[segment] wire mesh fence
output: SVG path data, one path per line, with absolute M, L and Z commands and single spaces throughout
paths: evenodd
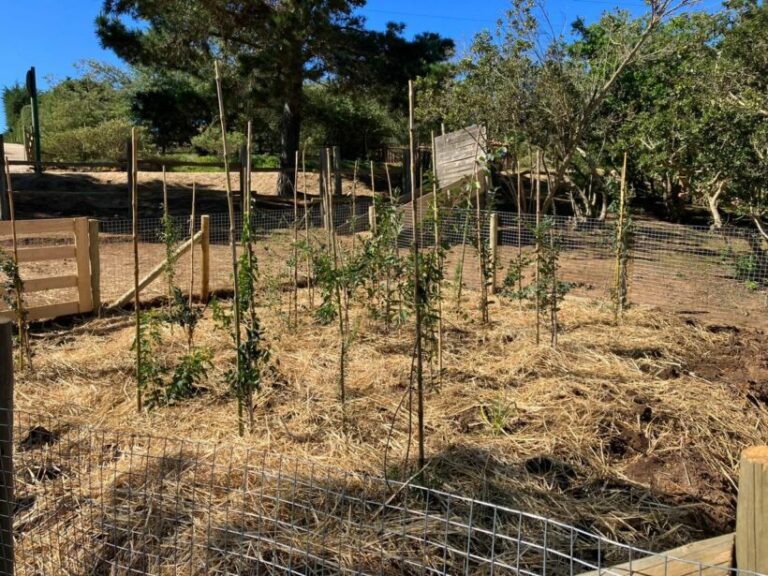
M 165 574 L 470 574 L 571 575 L 597 571 L 602 574 L 632 574 L 631 564 L 652 554 L 541 516 L 408 483 L 394 482 L 305 460 L 249 450 L 246 445 L 209 444 L 145 435 L 136 435 L 47 420 L 26 412 L 0 420 L 13 423 L 15 496 L 0 504 L 0 510 L 13 509 L 16 575 L 59 574 L 84 575 Z M 712 566 L 659 555 L 667 574 L 736 574 L 725 562 Z
M 628 278 L 629 302 L 698 315 L 714 322 L 740 322 L 764 316 L 768 308 L 768 246 L 756 230 L 732 227 L 719 230 L 646 221 L 635 221 L 631 228 Z M 612 222 L 548 216 L 560 247 L 558 275 L 569 286 L 572 294 L 605 301 L 611 298 L 615 283 L 615 228 Z M 257 255 L 261 272 L 277 284 L 291 278 L 295 257 L 294 242 L 327 243 L 325 210 L 321 204 L 311 204 L 306 211 L 300 207 L 296 217 L 293 208 L 253 211 L 250 219 L 259 248 Z M 440 212 L 442 242 L 446 249 L 444 275 L 447 281 L 477 289 L 483 280 L 477 246 L 478 214 L 475 209 L 453 209 Z M 132 286 L 133 273 L 132 228 L 130 220 L 100 221 L 101 267 L 101 295 L 104 303 L 115 301 Z M 535 216 L 498 211 L 497 283 L 503 294 L 504 283 L 517 273 L 520 261 L 529 260 L 520 282 L 532 280 L 530 261 L 535 251 Z M 215 291 L 228 291 L 232 285 L 231 254 L 228 246 L 230 226 L 227 214 L 214 214 L 210 216 L 210 288 Z M 162 239 L 163 223 L 161 218 L 139 220 L 139 273 L 141 278 L 162 263 L 167 255 Z M 347 199 L 333 207 L 333 223 L 342 242 L 369 230 L 370 197 L 360 197 L 354 207 Z M 176 283 L 187 291 L 194 273 L 196 291 L 200 291 L 200 256 L 186 255 L 176 261 Z M 413 231 L 411 211 L 403 208 L 398 245 L 403 250 L 411 245 Z M 422 210 L 421 244 L 426 248 L 435 245 L 435 235 L 429 212 Z M 23 279 L 51 275 L 52 262 L 26 264 L 21 270 Z M 175 217 L 173 222 L 179 244 L 189 239 L 191 232 L 189 218 Z M 160 278 L 141 291 L 146 301 L 168 293 Z M 479 233 L 484 247 L 490 240 L 490 212 L 480 212 Z M 46 245 L 62 241 L 58 238 L 23 238 L 24 245 Z M 235 238 L 240 240 L 243 214 L 238 212 L 234 226 Z M 0 238 L 0 247 L 9 252 L 9 238 Z M 62 261 L 62 270 L 73 268 L 73 261 Z M 311 266 L 305 264 L 302 274 L 311 275 Z M 201 230 L 198 216 L 193 231 Z

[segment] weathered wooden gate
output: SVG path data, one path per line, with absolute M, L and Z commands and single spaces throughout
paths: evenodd
M 91 312 L 95 309 L 91 277 L 98 269 L 98 251 L 94 250 L 96 263 L 93 267 L 88 218 L 64 218 L 58 219 L 24 220 L 16 222 L 17 251 L 20 274 L 23 284 L 26 318 L 30 321 Z M 12 226 L 10 222 L 0 222 L 0 236 L 4 257 L 12 257 Z M 0 314 L 5 318 L 15 319 L 13 312 L 6 308 Z M 97 236 L 93 243 L 99 242 Z

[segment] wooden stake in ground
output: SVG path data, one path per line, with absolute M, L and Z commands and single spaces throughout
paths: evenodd
M 226 178 L 226 187 L 229 223 L 229 232 L 234 296 L 233 301 L 234 323 L 234 332 L 236 352 L 236 372 L 238 395 L 238 428 L 240 435 L 244 435 L 245 428 L 244 423 L 244 401 L 246 400 L 242 382 L 241 351 L 241 315 L 239 297 L 239 291 L 237 245 L 235 231 L 235 216 L 228 151 L 226 123 L 221 79 L 218 62 L 216 60 L 214 67 L 218 101 L 220 126 L 222 133 L 222 142 L 224 166 Z M 249 414 L 252 407 L 248 406 Z
M 414 114 L 415 96 L 413 82 L 409 81 L 408 87 L 409 93 L 409 135 L 410 175 L 413 237 L 412 242 L 414 269 L 413 287 L 414 292 L 415 326 L 416 380 L 418 400 L 418 432 L 419 468 L 423 469 L 425 465 L 424 404 L 423 370 L 422 355 L 422 297 L 420 283 L 419 225 L 418 221 L 415 173 L 415 133 Z
M 482 225 L 481 188 L 479 174 L 479 167 L 477 159 L 479 148 L 479 141 L 477 139 L 475 149 L 475 164 L 473 182 L 475 190 L 476 214 L 476 245 L 478 257 L 481 283 L 481 305 L 480 303 L 482 321 L 485 325 L 489 322 L 488 301 L 488 281 L 487 258 L 485 254 L 485 248 L 482 236 Z
M 172 249 L 172 245 L 170 241 L 171 226 L 169 210 L 168 192 L 166 174 L 166 168 L 164 164 L 162 167 L 162 181 L 163 203 L 163 232 L 165 236 L 164 240 L 166 245 L 166 256 L 170 255 Z M 173 292 L 173 263 L 169 260 L 166 268 L 168 306 L 172 306 Z
M 193 239 L 195 235 L 196 215 L 196 183 L 193 179 L 192 188 L 192 197 L 190 223 L 190 238 Z M 190 251 L 190 273 L 189 304 L 190 310 L 193 304 L 194 288 L 194 279 L 195 275 L 194 270 L 194 265 L 195 261 L 194 254 L 195 250 L 194 243 Z
M 27 361 L 28 367 L 32 371 L 31 358 L 31 351 L 26 319 L 26 314 L 23 296 L 23 283 L 20 276 L 19 263 L 17 233 L 15 211 L 14 194 L 9 160 L 6 157 L 5 162 L 7 193 L 8 205 L 12 234 L 12 256 L 16 277 L 11 279 L 14 285 L 14 289 L 16 302 L 16 314 L 19 345 L 19 366 L 21 370 L 25 370 L 25 360 Z
M 299 152 L 298 149 L 295 154 L 295 167 L 293 183 L 294 216 L 293 231 L 293 297 L 294 319 L 294 326 L 298 326 L 298 224 L 298 190 L 297 192 L 298 178 Z
M 540 215 L 541 203 L 540 169 L 541 163 L 541 152 L 537 150 L 536 159 L 536 203 L 535 222 L 537 233 L 536 232 L 535 259 L 536 263 L 535 274 L 535 308 L 536 330 L 536 344 L 540 344 L 540 286 L 541 248 L 539 238 Z
M 352 202 L 352 215 L 351 219 L 352 225 L 352 253 L 354 254 L 355 250 L 356 232 L 356 221 L 357 217 L 356 208 L 356 195 L 357 175 L 359 162 L 357 159 L 355 162 L 353 174 L 353 180 L 351 196 Z
M 522 203 L 522 196 L 523 192 L 522 187 L 522 178 L 519 157 L 516 158 L 517 184 L 517 207 L 518 211 L 517 218 L 517 230 L 518 252 L 518 267 L 520 268 L 518 271 L 518 294 L 522 294 L 522 276 L 523 272 L 522 267 L 522 216 L 523 212 Z
M 144 384 L 142 372 L 142 351 L 140 300 L 139 270 L 138 231 L 138 185 L 137 150 L 138 150 L 136 129 L 132 127 L 131 134 L 130 157 L 132 222 L 132 234 L 134 265 L 134 308 L 135 330 L 136 366 L 137 380 L 137 409 L 140 413 L 143 408 L 143 392 Z
M 307 194 L 306 152 L 306 142 L 302 151 L 303 198 L 304 206 L 304 220 L 306 251 L 306 266 L 307 282 L 309 294 L 309 304 L 310 310 L 314 309 L 314 292 L 312 278 L 310 249 L 311 245 L 309 230 L 309 208 Z
M 440 212 L 438 204 L 438 187 L 436 161 L 436 153 L 435 136 L 434 131 L 431 134 L 432 158 L 432 183 L 434 230 L 435 239 L 434 244 L 434 249 L 437 257 L 439 269 L 442 271 L 444 266 L 441 249 L 441 229 Z M 437 325 L 438 329 L 437 340 L 438 383 L 442 387 L 443 364 L 443 330 L 442 307 L 442 282 L 438 282 L 437 289 L 437 298 L 438 310 Z
M 626 275 L 625 264 L 625 240 L 626 190 L 627 166 L 628 156 L 625 151 L 623 159 L 620 188 L 619 210 L 616 237 L 615 289 L 616 300 L 615 313 L 616 320 L 619 320 L 623 314 L 626 296 L 625 292 L 626 290 L 625 279 Z
M 370 176 L 371 184 L 372 198 L 376 199 L 375 198 L 376 191 L 375 186 L 375 178 L 374 165 L 374 161 L 370 161 Z

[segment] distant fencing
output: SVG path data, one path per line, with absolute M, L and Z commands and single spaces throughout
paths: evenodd
M 7 526 L 10 514 L 15 537 L 9 541 L 4 533 L 2 557 L 13 557 L 17 576 L 48 574 L 92 575 L 163 574 L 325 574 L 392 575 L 399 574 L 515 574 L 523 576 L 570 576 L 587 573 L 627 576 L 737 575 L 733 565 L 733 534 L 655 555 L 538 515 L 408 483 L 393 482 L 296 458 L 269 454 L 240 445 L 211 444 L 113 431 L 49 420 L 27 413 L 1 413 L 0 438 L 7 440 L 12 432 L 14 451 L 14 494 L 4 490 L 0 502 L 0 525 Z
M 649 305 L 718 323 L 760 323 L 768 313 L 768 246 L 755 230 L 734 227 L 721 230 L 636 220 L 632 226 L 628 276 L 629 304 Z M 552 218 L 552 230 L 561 246 L 558 276 L 571 285 L 571 294 L 609 302 L 615 279 L 614 224 L 596 220 L 581 221 L 560 216 Z M 292 208 L 253 211 L 251 225 L 256 234 L 260 272 L 275 285 L 292 282 L 294 212 Z M 521 255 L 531 257 L 534 253 L 534 216 L 506 212 L 480 214 L 482 242 L 491 244 L 497 261 L 496 290 L 503 299 L 505 278 Z M 481 277 L 476 247 L 477 215 L 474 209 L 445 211 L 440 214 L 442 242 L 447 247 L 444 272 L 447 282 L 474 288 L 480 287 Z M 97 287 L 102 303 L 115 302 L 133 283 L 132 225 L 130 220 L 99 221 L 100 280 Z M 228 216 L 224 214 L 209 215 L 209 279 L 211 291 L 230 291 L 232 284 Z M 162 220 L 157 218 L 139 220 L 139 269 L 142 278 L 164 261 L 166 254 L 161 238 Z M 349 202 L 334 206 L 333 221 L 341 238 L 370 230 L 371 197 L 360 197 L 353 208 Z M 303 242 L 307 230 L 313 242 L 325 243 L 323 207 L 316 203 L 305 212 L 299 207 L 298 240 Z M 188 253 L 176 262 L 176 282 L 185 292 L 189 289 L 191 260 Z M 399 248 L 406 249 L 412 242 L 411 212 L 403 210 Z M 167 294 L 167 288 L 159 278 L 141 291 L 146 301 Z M 52 270 L 32 267 L 21 273 L 25 281 L 39 284 L 40 276 L 56 276 Z M 428 250 L 435 242 L 433 224 L 427 219 L 422 224 L 421 244 Z M 190 239 L 189 218 L 173 218 L 180 243 Z M 203 254 L 195 253 L 195 292 L 201 293 Z M 47 239 L 25 239 L 26 246 L 45 247 Z M 236 214 L 236 235 L 242 230 L 242 214 Z M 7 252 L 10 247 L 8 236 L 1 236 L 0 244 Z M 306 263 L 299 263 L 299 275 L 307 275 Z M 194 233 L 201 231 L 201 218 L 196 219 Z M 531 280 L 531 267 L 527 268 L 525 281 Z M 450 290 L 443 292 L 446 299 L 452 298 Z

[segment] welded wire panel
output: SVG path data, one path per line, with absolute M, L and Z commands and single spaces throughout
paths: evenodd
M 292 458 L 253 451 L 244 446 L 208 444 L 63 425 L 28 414 L 15 415 L 15 507 L 14 520 L 16 573 L 20 575 L 55 574 L 113 574 L 371 574 L 475 574 L 570 575 L 597 570 L 624 576 L 632 572 L 627 567 L 650 554 L 533 514 L 413 485 L 406 485 Z M 721 566 L 700 566 L 692 562 L 689 574 L 734 572 Z

